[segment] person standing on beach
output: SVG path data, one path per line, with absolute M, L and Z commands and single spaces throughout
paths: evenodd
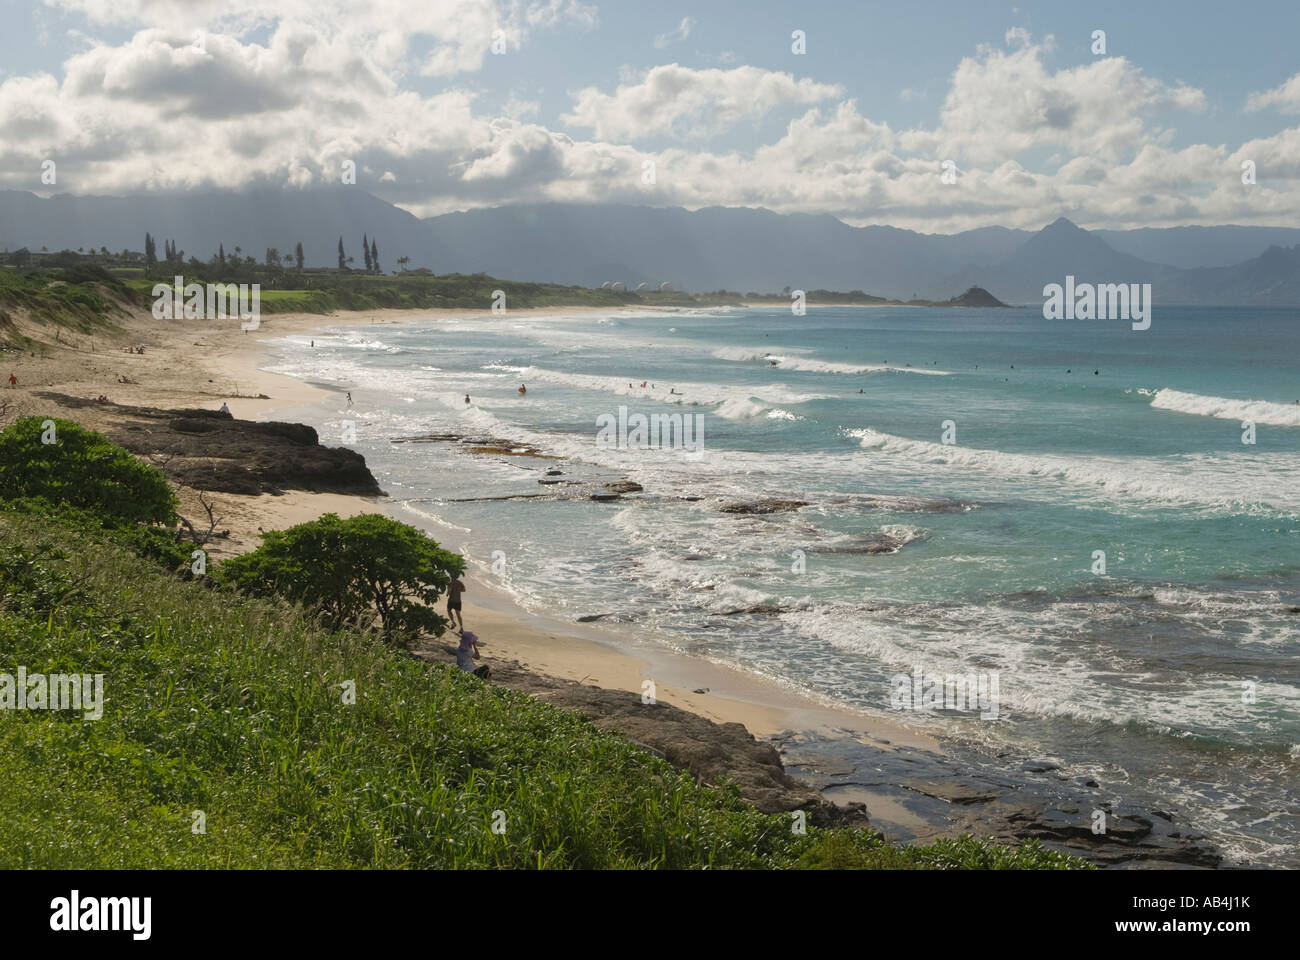
M 447 610 L 449 620 L 458 623 L 459 630 L 464 631 L 462 608 L 462 595 L 465 589 L 464 583 L 458 578 L 453 578 L 450 582 L 448 587 Z
M 18 382 L 17 378 L 15 374 L 11 373 L 9 380 L 9 385 L 15 388 Z

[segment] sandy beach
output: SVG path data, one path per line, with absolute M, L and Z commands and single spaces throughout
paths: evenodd
M 68 416 L 96 429 L 115 422 L 114 404 L 168 408 L 216 408 L 225 402 L 236 419 L 275 420 L 277 410 L 326 399 L 331 391 L 297 379 L 262 370 L 271 340 L 290 335 L 309 335 L 329 328 L 414 323 L 435 316 L 498 321 L 490 310 L 387 310 L 263 316 L 259 330 L 243 332 L 236 321 L 157 321 L 146 313 L 131 317 L 114 338 L 62 334 L 42 355 L 11 358 L 3 376 L 12 370 L 19 379 L 19 389 L 4 391 L 10 415 Z M 907 728 L 822 704 L 758 677 L 664 649 L 630 649 L 616 633 L 596 625 L 566 623 L 532 614 L 516 606 L 507 594 L 469 576 L 464 611 L 467 626 L 482 638 L 488 660 L 515 660 L 524 668 L 561 679 L 642 694 L 649 679 L 656 698 L 719 723 L 739 722 L 756 737 L 792 730 L 854 735 L 874 744 L 883 741 L 937 751 L 936 742 Z M 382 499 L 291 490 L 279 496 L 210 495 L 228 538 L 212 541 L 211 552 L 217 559 L 256 548 L 260 530 L 281 529 L 333 512 L 343 516 L 387 511 Z M 105 395 L 111 403 L 68 410 L 43 394 L 62 394 L 89 399 Z M 560 313 L 607 312 L 607 308 L 576 307 L 510 311 L 512 317 Z M 201 514 L 196 491 L 181 488 L 181 513 L 193 517 Z M 127 346 L 144 346 L 144 354 L 126 352 Z
M 485 571 L 472 569 L 466 574 L 465 624 L 479 636 L 494 683 L 585 714 L 598 726 L 615 730 L 708 782 L 724 776 L 739 785 L 745 798 L 767 812 L 808 809 L 819 823 L 869 824 L 894 839 L 918 843 L 967 831 L 1014 843 L 1031 836 L 1105 863 L 1145 861 L 1215 865 L 1219 855 L 1172 822 L 1137 811 L 1113 817 L 1111 834 L 1101 839 L 1072 825 L 1096 792 L 1096 784 L 1067 782 L 1052 763 L 1027 763 L 1018 774 L 1000 759 L 972 766 L 963 754 L 902 723 L 834 706 L 752 672 L 675 652 L 654 640 L 601 622 L 576 622 L 526 610 Z M 337 390 L 261 369 L 272 364 L 278 337 L 308 337 L 331 329 L 421 323 L 436 315 L 487 324 L 502 320 L 489 310 L 389 311 L 264 316 L 257 331 L 242 332 L 237 321 L 158 321 L 143 310 L 117 320 L 117 329 L 93 337 L 20 324 L 18 332 L 31 338 L 26 353 L 4 353 L 0 377 L 17 376 L 18 386 L 0 388 L 0 424 L 20 416 L 65 417 L 124 440 L 169 422 L 176 410 L 228 408 L 238 421 L 297 421 L 296 409 L 338 397 Z M 256 549 L 265 530 L 283 529 L 330 512 L 345 516 L 377 511 L 422 526 L 446 548 L 459 552 L 457 538 L 466 531 L 450 503 L 412 517 L 398 499 L 312 491 L 314 474 L 309 467 L 284 489 L 254 494 L 205 493 L 218 533 L 205 547 L 215 560 Z M 426 641 L 415 653 L 428 661 L 454 663 L 454 633 Z M 197 488 L 181 485 L 179 512 L 205 530 L 207 516 Z M 550 308 L 537 311 L 512 310 L 509 318 L 581 313 L 583 308 Z M 278 459 L 283 441 L 273 438 L 259 455 Z M 241 440 L 226 463 L 245 470 Z M 665 708 L 645 713 L 643 695 Z M 436 480 L 421 495 L 438 498 Z M 156 449 L 146 437 L 138 450 Z M 331 457 L 345 453 L 313 447 Z

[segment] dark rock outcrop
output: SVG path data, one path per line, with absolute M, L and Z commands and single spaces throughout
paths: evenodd
M 113 405 L 111 411 L 117 423 L 105 431 L 109 439 L 135 454 L 149 457 L 170 479 L 199 490 L 239 494 L 279 493 L 287 489 L 369 496 L 384 494 L 361 454 L 347 448 L 322 446 L 315 428 L 303 424 L 238 420 L 223 412 L 199 409 L 166 410 L 157 408 Z M 48 397 L 67 407 L 95 406 L 93 401 L 50 393 Z
M 808 501 L 778 499 L 747 501 L 730 502 L 724 504 L 719 508 L 722 513 L 749 515 L 761 515 L 782 512 L 794 511 L 808 505 Z

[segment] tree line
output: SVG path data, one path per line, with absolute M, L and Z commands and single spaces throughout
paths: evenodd
M 305 256 L 302 241 L 297 242 L 293 251 L 283 253 L 276 247 L 267 247 L 261 261 L 236 245 L 229 254 L 220 242 L 218 251 L 205 262 L 193 256 L 186 259 L 185 251 L 178 248 L 175 240 L 164 238 L 162 257 L 158 254 L 156 237 L 146 231 L 143 253 L 124 249 L 118 253 L 111 252 L 106 247 L 60 251 L 52 254 L 43 246 L 38 254 L 25 247 L 12 251 L 0 251 L 0 264 L 21 268 L 37 266 L 73 266 L 88 260 L 111 266 L 143 266 L 146 275 L 187 268 L 194 273 L 214 268 L 234 274 L 251 272 L 260 266 L 279 272 L 291 268 L 299 272 L 305 270 Z M 355 258 L 347 254 L 342 235 L 338 240 L 338 271 L 351 273 L 382 274 L 383 270 L 376 237 L 362 234 L 363 270 L 354 269 Z M 404 255 L 395 262 L 403 269 L 411 260 Z

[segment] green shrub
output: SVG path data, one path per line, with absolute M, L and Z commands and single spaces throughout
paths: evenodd
M 444 550 L 417 529 L 381 515 L 369 514 L 342 520 L 335 514 L 325 514 L 319 519 L 281 531 L 268 532 L 257 551 L 225 561 L 214 573 L 218 582 L 257 596 L 277 595 L 320 611 L 333 628 L 349 624 L 364 628 L 378 620 L 381 632 L 391 641 L 408 642 L 421 632 L 442 635 L 448 622 L 432 608 L 452 577 L 464 572 L 464 558 Z
M 62 526 L 87 541 L 111 543 L 124 547 L 139 556 L 157 563 L 172 572 L 180 573 L 187 579 L 192 577 L 190 565 L 195 544 L 182 541 L 175 530 L 170 528 L 124 521 L 85 508 L 75 507 L 65 503 L 53 503 L 43 498 L 23 498 L 4 501 L 4 505 L 13 510 Z
M 911 868 L 1063 865 L 1031 842 L 1019 852 L 967 839 L 899 850 L 866 832 L 812 828 L 797 836 L 787 814 L 763 814 L 743 802 L 733 785 L 708 786 L 586 718 L 466 675 L 450 665 L 430 665 L 352 630 L 329 631 L 285 604 L 212 592 L 164 573 L 115 545 L 86 540 L 80 530 L 0 504 L 0 644 L 7 663 L 33 671 L 105 674 L 103 717 L 92 723 L 73 711 L 15 710 L 0 719 L 0 869 L 433 869 L 466 868 L 669 869 Z M 205 833 L 192 830 L 196 810 L 205 812 Z
M 143 463 L 101 435 L 68 420 L 25 417 L 0 433 L 0 499 L 38 498 L 96 511 L 115 520 L 150 523 L 169 523 L 174 519 L 177 498 L 161 472 Z

